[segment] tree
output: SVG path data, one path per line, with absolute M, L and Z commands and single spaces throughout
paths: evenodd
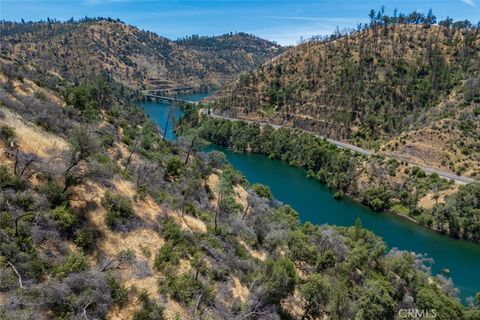
M 325 277 L 319 274 L 311 274 L 307 279 L 305 283 L 300 286 L 299 291 L 303 301 L 304 309 L 304 313 L 302 319 L 309 317 L 316 319 L 321 317 L 322 313 L 326 310 L 332 290 L 331 285 Z
M 394 294 L 394 290 L 390 283 L 382 279 L 376 280 L 367 279 L 363 287 L 361 295 L 357 303 L 358 310 L 356 316 L 359 319 L 376 319 L 380 320 L 385 319 L 389 319 L 394 318 L 395 302 L 392 296 Z
M 196 152 L 196 150 L 199 150 L 203 148 L 207 143 L 199 134 L 198 130 L 194 129 L 191 129 L 183 135 L 181 137 L 178 142 L 185 147 L 184 148 L 188 151 L 187 152 L 184 163 L 185 165 L 187 164 L 192 153 Z
M 307 236 L 300 230 L 296 230 L 290 232 L 288 241 L 289 253 L 290 258 L 294 261 L 300 261 L 312 264 L 317 260 L 318 252 L 317 248 L 311 244 Z
M 437 317 L 436 319 L 444 320 L 451 319 L 462 319 L 462 308 L 461 303 L 451 298 L 446 296 L 436 284 L 434 284 L 425 286 L 418 291 L 416 302 L 417 302 L 417 308 L 424 310 L 436 310 Z
M 86 161 L 98 152 L 98 144 L 93 136 L 86 127 L 82 126 L 74 128 L 71 134 L 69 140 L 70 145 L 69 148 L 69 158 L 65 172 L 64 170 L 65 184 L 64 190 L 65 192 L 73 182 L 72 180 L 77 180 L 71 175 L 71 171 L 81 163 Z
M 286 258 L 281 258 L 275 261 L 270 260 L 268 261 L 264 275 L 263 281 L 265 288 L 265 295 L 267 303 L 278 304 L 283 299 L 292 294 L 298 281 L 294 263 L 290 260 Z
M 353 315 L 349 315 L 349 308 L 350 302 L 348 294 L 348 286 L 342 282 L 338 282 L 330 289 L 332 289 L 329 301 L 328 308 L 328 312 L 332 319 L 336 320 L 340 320 L 353 318 Z
M 167 162 L 165 173 L 164 175 L 165 179 L 170 181 L 174 180 L 178 178 L 180 174 L 182 169 L 184 166 L 181 160 L 177 157 L 171 157 Z

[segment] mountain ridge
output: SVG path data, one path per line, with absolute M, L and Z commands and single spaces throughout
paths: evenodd
M 41 68 L 61 74 L 66 79 L 75 83 L 92 77 L 96 74 L 104 72 L 109 74 L 116 80 L 133 89 L 139 89 L 153 85 L 147 80 L 154 79 L 166 82 L 172 86 L 189 84 L 203 90 L 223 84 L 237 74 L 247 70 L 271 58 L 283 50 L 281 46 L 267 40 L 243 33 L 218 36 L 217 39 L 223 39 L 222 43 L 217 41 L 218 48 L 211 50 L 190 47 L 182 44 L 180 40 L 174 41 L 113 19 L 93 19 L 87 18 L 79 21 L 16 23 L 3 21 L 1 25 L 2 33 L 1 38 L 3 54 L 37 64 Z M 209 37 L 203 37 L 197 41 L 208 41 Z M 226 43 L 230 48 L 221 48 Z M 249 47 L 248 52 L 242 47 Z
M 478 28 L 454 28 L 441 25 L 403 25 L 376 26 L 322 41 L 313 41 L 298 45 L 259 67 L 245 74 L 232 84 L 228 85 L 213 98 L 216 111 L 227 116 L 267 122 L 305 129 L 335 139 L 388 153 L 404 154 L 410 161 L 426 159 L 421 165 L 429 165 L 461 174 L 474 175 L 479 174 L 480 155 L 477 142 L 480 136 L 480 127 L 474 124 L 479 112 L 480 92 L 479 78 L 480 40 Z

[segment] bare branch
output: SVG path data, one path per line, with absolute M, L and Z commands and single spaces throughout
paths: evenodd
M 16 268 L 11 262 L 7 260 L 7 262 L 12 268 L 18 277 L 19 284 L 20 288 L 24 288 L 23 286 L 22 279 L 20 274 Z
M 87 316 L 86 310 L 88 307 L 92 302 L 92 301 L 88 302 L 83 308 L 83 315 L 85 319 L 89 320 Z

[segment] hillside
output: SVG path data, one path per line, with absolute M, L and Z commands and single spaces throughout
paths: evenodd
M 220 71 L 225 71 L 231 80 L 244 71 L 250 70 L 266 61 L 283 52 L 286 49 L 269 41 L 264 40 L 252 35 L 240 32 L 211 37 L 195 35 L 178 40 L 175 42 L 183 47 L 205 53 L 204 61 L 199 61 L 203 64 L 208 65 L 213 63 L 207 59 L 216 59 L 215 63 Z
M 98 18 L 64 22 L 1 23 L 1 39 L 2 55 L 30 63 L 45 73 L 61 75 L 64 79 L 77 83 L 103 72 L 107 74 L 117 81 L 133 89 L 156 86 L 160 84 L 169 86 L 184 85 L 207 88 L 222 84 L 233 76 L 257 66 L 283 51 L 282 47 L 266 40 L 242 33 L 225 35 L 211 38 L 199 38 L 182 41 L 173 41 L 115 20 Z
M 356 31 L 320 39 L 314 39 L 289 50 L 277 58 L 244 75 L 217 95 L 215 103 L 216 112 L 227 116 L 260 121 L 308 130 L 330 138 L 377 150 L 384 155 L 395 155 L 400 160 L 405 160 L 473 177 L 480 173 L 480 73 L 480 29 L 465 23 L 459 25 L 445 20 L 438 25 L 417 22 L 412 24 L 386 17 L 373 20 L 371 24 Z
M 300 223 L 296 211 L 272 198 L 269 188 L 261 185 L 251 185 L 226 162 L 224 155 L 217 153 L 204 154 L 193 148 L 192 137 L 185 136 L 176 143 L 163 141 L 157 128 L 131 100 L 129 89 L 102 76 L 74 86 L 60 76 L 21 62 L 16 58 L 2 57 L 0 67 L 0 246 L 0 319 L 279 319 L 287 317 L 294 319 L 390 319 L 396 316 L 400 308 L 436 309 L 440 319 L 476 319 L 480 311 L 478 303 L 466 308 L 456 298 L 457 292 L 449 278 L 429 273 L 430 260 L 422 255 L 394 249 L 387 251 L 385 243 L 358 223 L 352 227 L 318 226 Z

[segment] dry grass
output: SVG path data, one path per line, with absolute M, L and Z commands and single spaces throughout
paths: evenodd
M 236 202 L 242 205 L 243 208 L 246 208 L 248 205 L 248 193 L 242 186 L 236 185 L 235 187 L 234 185 L 235 198 Z
M 58 136 L 45 132 L 40 128 L 29 122 L 24 121 L 23 118 L 7 109 L 0 107 L 0 110 L 6 118 L 2 119 L 2 123 L 15 129 L 18 145 L 21 151 L 35 153 L 42 158 L 48 158 L 55 154 L 58 154 L 68 148 L 68 143 Z
M 266 261 L 267 257 L 267 253 L 263 251 L 260 251 L 252 249 L 251 247 L 242 240 L 239 240 L 239 243 L 244 246 L 248 253 L 253 257 L 263 262 L 264 261 Z
M 445 198 L 450 195 L 456 193 L 458 190 L 458 184 L 454 184 L 451 188 L 441 191 L 438 194 L 438 198 L 436 201 L 433 193 L 430 193 L 425 196 L 419 200 L 418 205 L 420 208 L 429 209 L 433 208 L 436 203 L 440 204 L 445 203 Z
M 211 200 L 211 204 L 215 206 L 218 205 L 218 196 L 216 190 L 219 181 L 219 177 L 218 174 L 214 173 L 211 173 L 207 178 L 206 184 L 212 192 L 213 196 L 213 199 Z
M 231 292 L 233 297 L 240 300 L 243 303 L 247 302 L 249 297 L 250 293 L 249 289 L 244 285 L 243 285 L 238 277 L 233 276 L 231 279 Z
M 298 290 L 296 290 L 293 296 L 283 300 L 281 303 L 283 310 L 285 310 L 289 315 L 292 319 L 298 320 L 302 319 L 303 313 L 304 315 L 304 310 L 302 304 L 302 302 L 299 296 Z M 324 319 L 326 318 L 322 318 L 320 319 Z

